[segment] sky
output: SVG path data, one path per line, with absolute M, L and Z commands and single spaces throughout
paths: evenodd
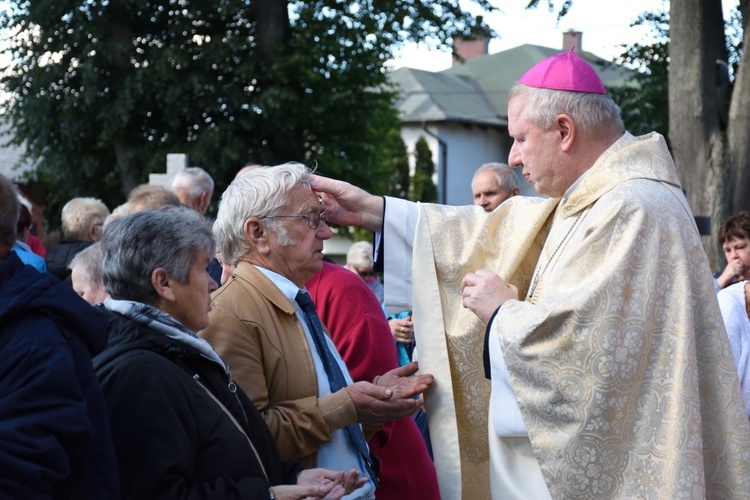
M 495 53 L 528 43 L 554 48 L 562 48 L 562 33 L 571 29 L 582 32 L 582 49 L 612 61 L 624 51 L 623 45 L 647 39 L 651 30 L 647 27 L 630 27 L 631 23 L 641 14 L 648 11 L 668 10 L 670 2 L 663 0 L 573 0 L 573 5 L 566 16 L 558 22 L 556 12 L 548 12 L 545 0 L 540 1 L 541 6 L 532 10 L 522 8 L 529 3 L 525 0 L 493 0 L 495 5 L 501 4 L 503 11 L 484 16 L 485 20 L 499 37 L 490 41 L 489 53 Z M 431 71 L 439 71 L 449 68 L 452 63 L 450 52 L 410 43 L 401 50 L 397 58 L 388 63 L 393 68 L 407 67 Z M 730 9 L 735 7 L 737 0 L 722 0 L 725 19 L 729 16 Z M 476 15 L 483 12 L 470 10 Z M 554 4 L 561 4 L 560 0 L 555 0 Z

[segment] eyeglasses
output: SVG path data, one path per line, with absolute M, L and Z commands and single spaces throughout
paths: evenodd
M 321 222 L 327 221 L 326 213 L 323 211 L 310 214 L 279 215 L 271 216 L 267 216 L 259 217 L 259 219 L 288 218 L 307 219 L 307 224 L 311 229 L 316 230 L 319 226 Z

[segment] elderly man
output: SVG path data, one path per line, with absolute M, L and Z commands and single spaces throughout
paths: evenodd
M 73 290 L 91 305 L 96 305 L 102 302 L 109 296 L 104 286 L 102 274 L 102 261 L 103 257 L 100 244 L 97 242 L 78 253 L 73 259 L 69 265 Z
M 49 250 L 45 258 L 47 269 L 70 285 L 70 272 L 68 266 L 73 257 L 83 249 L 100 239 L 104 222 L 110 213 L 106 205 L 98 199 L 87 197 L 72 198 L 65 204 L 61 212 L 62 230 L 65 238 Z
M 345 267 L 362 278 L 381 304 L 384 298 L 384 287 L 378 276 L 373 271 L 374 264 L 373 247 L 371 243 L 367 241 L 360 241 L 352 244 L 347 251 Z
M 210 203 L 214 188 L 214 182 L 210 175 L 203 169 L 199 167 L 189 167 L 177 173 L 173 179 L 171 186 L 172 191 L 183 205 L 193 209 L 204 216 Z M 208 266 L 208 272 L 215 281 L 219 284 L 222 274 L 222 267 L 216 258 L 212 257 Z
M 519 195 L 520 192 L 515 174 L 507 164 L 501 163 L 488 163 L 481 166 L 474 174 L 471 185 L 474 203 L 473 204 L 482 207 L 486 212 L 490 212 L 510 197 Z
M 375 468 L 359 423 L 377 425 L 389 420 L 406 417 L 421 407 L 421 401 L 413 397 L 425 390 L 433 380 L 428 374 L 410 377 L 416 370 L 416 364 L 390 371 L 371 382 L 353 383 L 344 363 L 330 338 L 324 332 L 309 295 L 304 288 L 306 282 L 322 268 L 323 241 L 332 235 L 319 200 L 310 188 L 308 169 L 300 164 L 290 163 L 279 166 L 253 170 L 235 179 L 222 196 L 214 229 L 223 259 L 236 269 L 228 282 L 213 295 L 209 326 L 200 333 L 228 363 L 235 379 L 261 411 L 278 445 L 282 458 L 298 460 L 305 466 L 359 470 L 371 480 L 350 498 L 372 498 L 377 480 Z
M 165 206 L 182 206 L 179 198 L 171 191 L 161 186 L 146 184 L 141 184 L 133 189 L 129 194 L 127 204 L 126 202 L 127 212 L 120 215 L 128 213 L 134 213 L 147 210 L 155 210 Z
M 201 214 L 205 214 L 210 203 L 214 188 L 214 182 L 210 175 L 203 169 L 199 167 L 189 167 L 177 173 L 172 180 L 171 189 L 173 193 L 177 196 L 182 204 L 195 210 Z
M 624 132 L 618 111 L 592 67 L 572 52 L 551 57 L 529 70 L 510 91 L 508 109 L 509 131 L 514 140 L 508 163 L 519 168 L 538 192 L 551 198 L 514 197 L 489 215 L 472 207 L 417 206 L 400 200 L 376 198 L 345 183 L 317 177 L 312 188 L 329 194 L 323 202 L 333 222 L 362 225 L 378 232 L 384 222 L 386 302 L 399 304 L 412 301 L 409 278 L 420 285 L 413 295 L 421 367 L 436 374 L 437 382 L 426 398 L 442 499 L 487 497 L 483 477 L 490 477 L 492 498 L 654 498 L 746 496 L 750 490 L 750 476 L 745 471 L 750 455 L 750 428 L 703 248 L 664 139 L 656 133 L 637 138 Z M 489 436 L 490 471 L 479 463 L 481 443 L 470 441 L 476 431 L 478 410 L 487 409 L 480 397 L 481 338 L 486 327 L 486 370 L 491 373 Z M 445 332 L 445 339 L 428 338 L 437 332 Z
M 22 262 L 11 248 L 14 243 L 19 204 L 13 185 L 0 174 L 0 444 L 0 495 L 4 498 L 70 498 L 89 499 L 118 498 L 117 464 L 111 440 L 105 404 L 95 377 L 91 358 L 106 346 L 107 317 L 78 298 L 72 290 L 48 273 L 40 273 Z

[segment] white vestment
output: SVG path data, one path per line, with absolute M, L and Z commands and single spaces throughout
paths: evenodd
M 415 223 L 414 209 L 389 198 L 386 203 L 385 236 L 386 304 L 392 303 L 389 288 L 397 282 L 395 302 L 403 308 L 413 299 L 416 341 L 420 351 L 420 370 L 436 374 L 436 382 L 425 398 L 442 498 L 488 498 L 486 454 L 489 448 L 493 496 L 502 497 L 513 491 L 532 499 L 541 494 L 532 459 L 521 477 L 507 470 L 513 453 L 523 456 L 523 447 L 506 447 L 506 443 L 527 440 L 552 498 L 576 498 L 712 496 L 750 494 L 750 476 L 745 469 L 750 457 L 750 425 L 741 404 L 740 391 L 702 245 L 663 138 L 655 133 L 638 139 L 626 133 L 559 199 L 513 197 L 489 215 L 476 208 L 420 205 Z M 481 426 L 486 426 L 488 405 L 482 374 L 481 354 L 484 329 L 475 316 L 461 306 L 460 282 L 464 275 L 484 267 L 518 287 L 522 300 L 505 302 L 491 325 L 492 403 L 491 443 L 481 447 Z M 388 266 L 401 259 L 395 272 Z
M 740 382 L 744 403 L 748 414 L 750 417 L 750 320 L 746 309 L 745 288 L 747 281 L 741 281 L 722 290 L 717 294 L 718 301 L 725 324 Z

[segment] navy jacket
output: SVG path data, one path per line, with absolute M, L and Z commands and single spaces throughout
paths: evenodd
M 230 380 L 222 367 L 185 343 L 169 338 L 117 313 L 108 312 L 113 318 L 107 349 L 94 360 L 110 415 L 114 443 L 120 470 L 123 498 L 138 500 L 147 498 L 200 499 L 269 499 L 268 489 L 271 485 L 294 484 L 301 469 L 297 464 L 281 461 L 274 440 L 263 419 L 247 396 Z M 218 399 L 234 418 L 237 425 L 213 399 Z M 252 448 L 237 426 L 238 424 L 253 443 Z
M 12 251 L 0 265 L 0 498 L 47 498 L 104 499 L 119 498 L 118 478 L 105 406 L 92 366 L 91 357 L 102 349 L 106 343 L 107 317 L 83 300 L 69 287 L 48 273 L 43 274 L 22 263 Z
M 56 276 L 66 284 L 71 285 L 71 272 L 68 268 L 68 266 L 77 253 L 78 253 L 94 243 L 87 241 L 75 240 L 66 238 L 56 245 L 52 246 L 48 251 L 45 260 L 47 266 L 47 270 Z

